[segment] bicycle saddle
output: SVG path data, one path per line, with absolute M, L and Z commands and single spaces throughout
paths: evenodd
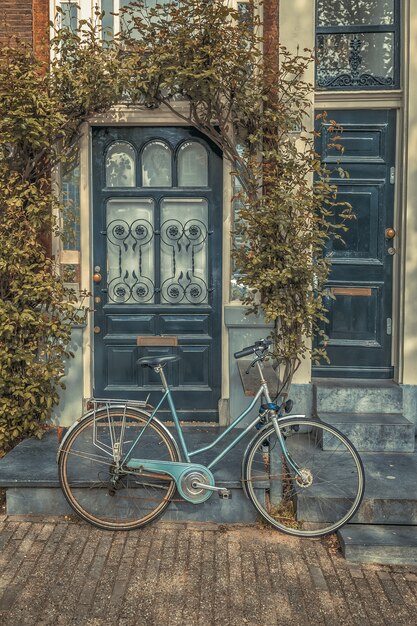
M 165 363 L 174 362 L 180 360 L 180 356 L 156 356 L 152 357 L 151 356 L 147 357 L 143 357 L 137 360 L 137 364 L 143 367 L 148 367 L 152 368 L 160 366 L 163 367 L 167 364 Z

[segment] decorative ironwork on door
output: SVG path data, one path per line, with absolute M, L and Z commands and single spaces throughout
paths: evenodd
M 207 269 L 207 240 L 209 233 L 207 227 L 207 202 L 202 199 L 181 200 L 171 199 L 162 201 L 161 212 L 161 219 L 164 220 L 161 226 L 161 301 L 173 304 L 180 303 L 200 304 L 208 302 Z M 177 218 L 169 218 L 174 206 Z
M 107 228 L 103 233 L 107 239 L 107 292 L 109 302 L 121 304 L 175 303 L 204 304 L 208 302 L 209 288 L 207 282 L 208 230 L 208 207 L 206 199 L 197 198 L 193 199 L 164 199 L 161 203 L 161 230 L 155 230 L 155 209 L 153 199 L 110 199 L 107 205 Z M 155 276 L 155 259 L 159 257 L 159 278 Z M 176 217 L 169 217 L 174 213 Z
M 185 197 L 162 197 L 157 203 L 154 197 L 134 198 L 109 198 L 106 207 L 106 229 L 103 233 L 107 239 L 107 291 L 109 303 L 124 304 L 207 304 L 210 290 L 208 284 L 208 204 L 206 198 L 190 197 L 189 188 L 208 186 L 208 153 L 204 146 L 193 140 L 183 142 L 178 148 L 178 159 L 174 161 L 172 148 L 163 140 L 148 141 L 139 152 L 128 142 L 119 140 L 110 144 L 106 154 L 106 187 L 146 189 L 146 193 L 150 193 L 150 188 L 171 190 L 175 185 L 179 192 L 188 189 Z
M 154 203 L 152 199 L 131 200 L 127 199 L 110 199 L 107 205 L 107 227 L 104 233 L 107 238 L 107 290 L 109 302 L 129 304 L 143 304 L 155 301 L 155 275 L 154 264 L 155 255 L 153 242 L 155 233 L 153 224 L 154 218 Z

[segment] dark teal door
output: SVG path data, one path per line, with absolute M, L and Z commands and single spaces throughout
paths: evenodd
M 100 397 L 139 399 L 150 393 L 150 403 L 155 404 L 160 396 L 160 379 L 153 371 L 135 366 L 138 357 L 155 354 L 178 354 L 182 359 L 166 368 L 166 375 L 174 390 L 174 399 L 183 419 L 216 419 L 221 380 L 221 275 L 222 231 L 222 159 L 219 150 L 195 130 L 188 128 L 162 128 L 142 127 L 100 128 L 93 128 L 93 272 L 97 281 L 93 283 L 94 299 L 94 395 Z M 178 336 L 178 347 L 157 346 L 161 336 Z
M 390 230 L 393 226 L 393 209 L 394 205 L 396 113 L 390 110 L 341 110 L 331 112 L 331 117 L 343 126 L 342 143 L 344 147 L 343 154 L 328 148 L 329 138 L 326 124 L 322 132 L 320 148 L 323 160 L 331 169 L 340 160 L 349 177 L 337 181 L 340 200 L 350 202 L 357 219 L 349 223 L 349 230 L 344 236 L 345 244 L 336 241 L 329 245 L 326 253 L 331 262 L 332 268 L 328 286 L 333 298 L 327 298 L 328 317 L 329 322 L 324 329 L 329 337 L 328 351 L 331 364 L 313 368 L 313 375 L 322 377 L 391 378 L 393 374 L 391 357 L 393 257 L 397 241 Z

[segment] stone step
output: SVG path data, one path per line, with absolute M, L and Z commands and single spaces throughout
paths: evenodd
M 362 381 L 327 379 L 323 381 L 314 380 L 314 403 L 317 414 L 326 413 L 357 413 L 368 414 L 372 413 L 389 414 L 403 414 L 403 396 L 402 387 L 391 381 L 360 380 Z
M 374 414 L 331 413 L 319 412 L 320 419 L 334 426 L 350 439 L 358 451 L 381 452 L 415 452 L 415 424 L 398 414 Z M 327 450 L 332 442 L 324 440 L 324 445 Z
M 70 510 L 59 487 L 56 462 L 57 440 L 56 433 L 48 433 L 42 440 L 32 439 L 22 442 L 0 461 L 0 487 L 6 487 L 8 513 L 22 515 L 28 514 L 59 515 L 69 514 Z M 388 453 L 366 452 L 361 454 L 365 468 L 366 482 L 365 497 L 353 522 L 360 524 L 394 524 L 417 525 L 417 492 L 414 479 L 417 475 L 417 453 Z M 198 506 L 182 502 L 173 502 L 166 513 L 167 519 L 197 521 L 215 520 L 219 522 L 253 522 L 257 517 L 255 510 L 242 491 L 240 482 L 242 453 L 246 444 L 242 441 L 214 472 L 217 484 L 226 486 L 232 490 L 232 500 L 222 500 L 215 494 L 205 503 Z M 185 431 L 190 447 L 206 445 L 216 433 L 216 427 L 199 427 Z M 333 464 L 330 471 L 343 473 L 343 463 Z M 312 501 L 306 490 L 304 505 L 310 507 Z M 203 454 L 202 463 L 213 457 L 215 452 Z M 326 455 L 333 456 L 331 451 L 322 451 Z
M 165 521 L 190 521 L 225 523 L 254 523 L 258 517 L 257 512 L 240 487 L 234 487 L 228 486 L 232 494 L 231 499 L 221 499 L 215 493 L 204 503 L 197 505 L 180 500 L 177 493 L 173 500 L 162 516 Z M 23 515 L 62 516 L 74 514 L 59 487 L 13 487 L 7 489 L 6 497 L 7 515 Z M 217 486 L 222 486 L 222 482 L 218 482 Z
M 415 478 L 417 474 L 417 453 L 363 453 L 361 455 L 365 472 L 365 490 L 364 497 L 358 511 L 352 520 L 354 524 L 411 525 L 417 525 L 417 491 L 415 487 Z M 320 482 L 307 489 L 300 491 L 297 502 L 297 508 L 301 517 L 315 522 L 317 515 L 325 511 L 330 515 L 329 521 L 336 521 L 331 512 L 337 512 L 339 506 L 344 506 L 343 494 L 337 493 L 332 494 L 322 488 L 326 487 L 325 482 Z M 336 460 L 336 455 L 330 450 L 321 452 L 329 458 L 329 472 L 331 476 L 342 481 L 347 471 L 342 458 Z
M 363 501 L 358 512 L 352 521 L 361 524 L 392 524 L 417 525 L 417 491 L 416 487 L 417 465 L 417 453 L 381 453 L 363 452 L 361 456 L 365 470 L 365 493 Z
M 349 561 L 396 565 L 417 565 L 417 526 L 389 525 L 384 526 L 376 525 L 359 525 L 349 524 L 337 532 L 340 542 L 343 555 Z
M 0 487 L 6 488 L 6 505 L 8 515 L 42 515 L 59 516 L 73 513 L 60 489 L 57 471 L 56 456 L 58 444 L 56 431 L 46 434 L 42 440 L 30 439 L 23 441 L 0 461 Z M 219 466 L 213 470 L 217 486 L 227 486 L 232 492 L 232 499 L 221 499 L 215 492 L 204 504 L 196 505 L 183 501 L 173 501 L 163 515 L 164 519 L 183 521 L 215 521 L 221 523 L 252 523 L 258 518 L 257 512 L 242 490 L 240 481 L 242 455 L 247 442 L 240 442 Z M 184 427 L 185 437 L 191 449 L 204 446 L 210 443 L 220 431 L 218 426 L 199 426 Z M 215 457 L 216 450 L 195 457 L 196 461 L 204 464 Z M 178 493 L 173 499 L 179 499 Z

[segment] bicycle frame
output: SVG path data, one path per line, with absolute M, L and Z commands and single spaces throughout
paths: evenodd
M 149 416 L 148 425 L 152 420 L 166 399 L 171 412 L 179 442 L 181 454 L 183 458 L 187 463 L 192 463 L 191 458 L 196 456 L 213 448 L 219 443 L 233 430 L 237 427 L 256 405 L 259 400 L 263 395 L 269 405 L 271 400 L 267 383 L 263 375 L 262 369 L 259 362 L 256 363 L 260 377 L 260 386 L 254 398 L 242 413 L 236 417 L 226 429 L 208 445 L 189 452 L 185 439 L 183 431 L 170 390 L 165 377 L 162 367 L 155 369 L 160 375 L 164 390 L 164 393 L 160 401 Z M 232 450 L 259 421 L 259 415 L 257 415 L 233 440 L 230 444 L 225 447 L 206 467 L 210 470 Z M 284 438 L 279 427 L 279 420 L 277 416 L 271 419 L 274 426 L 285 458 L 290 465 L 297 474 L 301 475 L 299 468 L 293 461 L 288 453 Z M 129 465 L 128 459 L 141 437 L 145 429 L 142 432 L 136 439 L 123 459 L 123 463 Z M 294 415 L 294 417 L 306 417 L 303 415 Z

